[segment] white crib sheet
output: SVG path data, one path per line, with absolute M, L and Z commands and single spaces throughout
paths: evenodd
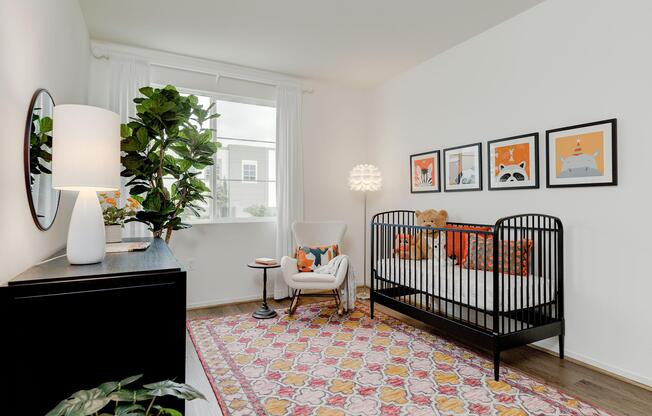
M 444 299 L 480 309 L 493 310 L 493 271 L 486 271 L 462 268 L 458 265 L 454 265 L 452 260 L 440 262 L 432 259 L 424 260 L 402 260 L 395 257 L 377 261 L 376 271 L 380 277 L 395 283 L 438 296 Z M 503 293 L 500 297 L 500 310 L 503 312 L 546 303 L 554 298 L 554 282 L 551 278 L 530 275 L 524 276 L 499 274 L 500 281 L 499 286 Z M 375 289 L 382 289 L 383 282 L 377 282 L 380 286 Z M 391 282 L 384 287 L 391 288 Z M 486 309 L 485 306 L 485 286 L 486 290 Z

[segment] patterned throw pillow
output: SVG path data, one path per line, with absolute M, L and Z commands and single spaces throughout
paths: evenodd
M 465 264 L 469 251 L 469 242 L 470 236 L 475 236 L 476 234 L 462 231 L 492 231 L 492 227 L 478 226 L 470 226 L 447 224 L 446 239 L 446 251 L 448 257 L 457 259 L 457 264 Z
M 339 250 L 338 245 L 328 245 L 324 246 L 298 246 L 294 257 L 298 260 L 297 265 L 300 272 L 312 272 L 316 267 L 327 264 L 331 260 L 339 254 Z
M 498 269 L 501 274 L 505 268 L 507 274 L 524 276 L 528 276 L 528 267 L 531 262 L 532 256 L 532 248 L 533 244 L 532 240 L 520 239 L 522 240 L 509 240 L 503 241 L 498 253 Z M 494 271 L 493 245 L 493 236 L 478 236 L 471 234 L 469 242 L 469 249 L 467 261 L 463 265 L 473 269 Z

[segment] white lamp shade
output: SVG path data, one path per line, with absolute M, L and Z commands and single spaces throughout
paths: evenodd
M 52 178 L 54 188 L 58 189 L 75 191 L 88 190 L 107 191 L 120 189 L 120 117 L 115 113 L 101 108 L 83 105 L 58 105 L 54 107 L 53 121 Z
M 355 166 L 351 171 L 349 175 L 349 185 L 350 189 L 356 191 L 371 192 L 380 190 L 382 186 L 382 179 L 380 171 L 376 166 L 369 164 L 361 164 Z

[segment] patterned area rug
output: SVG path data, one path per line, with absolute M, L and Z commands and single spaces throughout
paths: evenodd
M 367 305 L 358 302 L 355 312 L 339 317 L 332 302 L 326 302 L 298 308 L 293 317 L 280 310 L 278 319 L 256 320 L 248 314 L 188 321 L 188 328 L 205 370 L 225 415 L 264 415 L 329 416 L 352 415 L 377 416 L 486 415 L 509 416 L 534 415 L 607 415 L 607 413 L 515 371 L 503 367 L 500 382 L 494 382 L 491 361 L 455 344 L 379 313 L 374 320 L 370 319 Z

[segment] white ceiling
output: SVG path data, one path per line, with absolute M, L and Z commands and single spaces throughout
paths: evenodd
M 530 8 L 544 0 L 80 0 L 91 38 L 233 63 L 307 78 L 329 80 L 364 87 L 373 85 L 434 56 Z

